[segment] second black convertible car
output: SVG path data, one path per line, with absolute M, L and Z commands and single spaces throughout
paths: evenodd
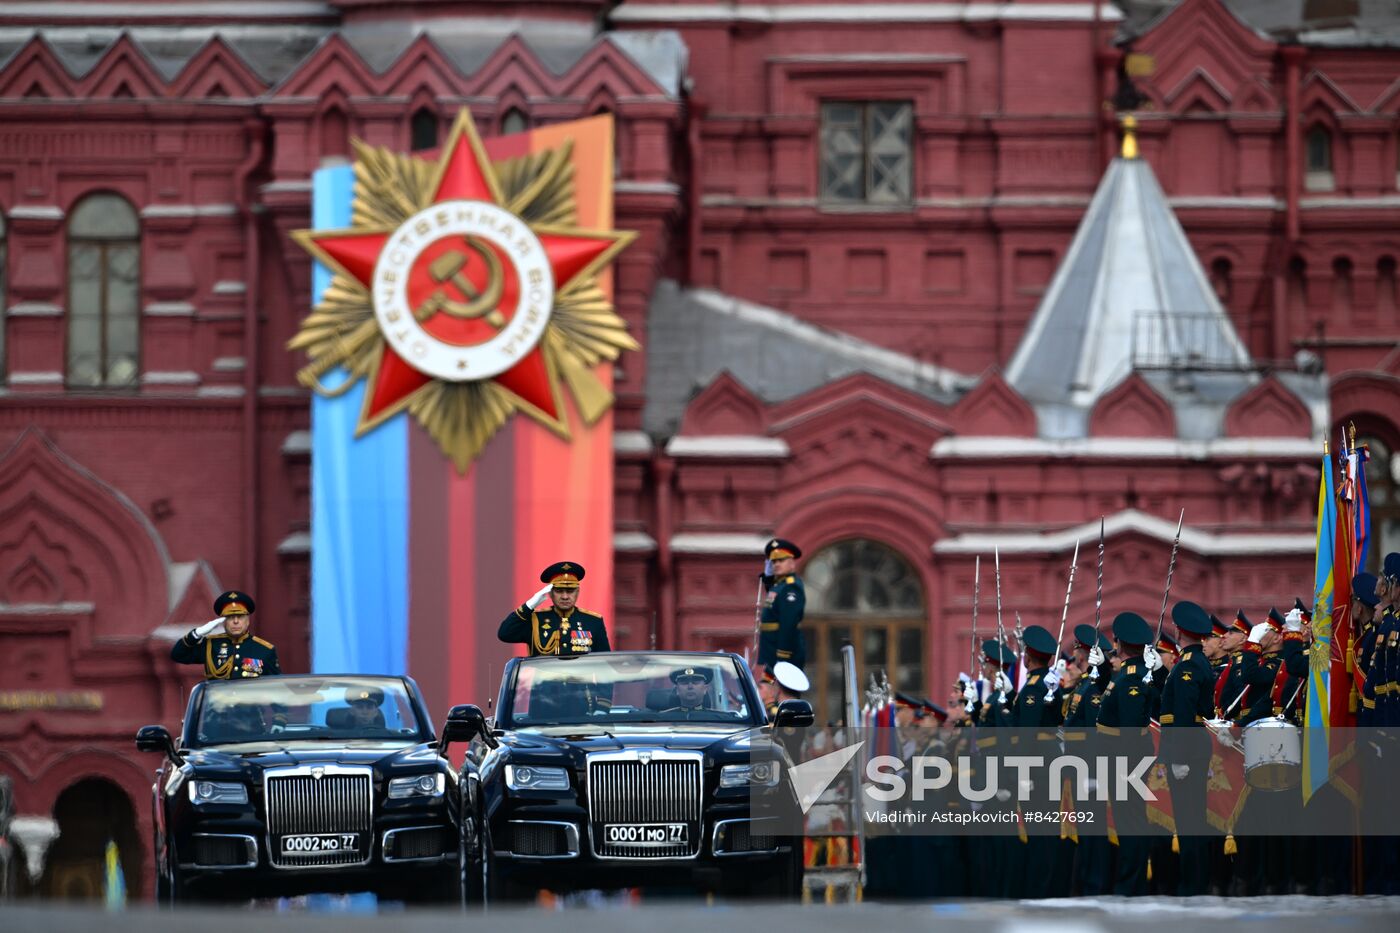
M 461 891 L 457 776 L 439 751 L 423 700 L 414 682 L 406 677 L 313 675 L 204 682 L 193 689 L 178 743 L 163 726 L 144 726 L 135 738 L 138 748 L 167 755 L 153 787 L 157 900 L 242 899 L 322 891 L 373 891 L 388 899 L 458 901 Z
M 787 754 L 770 736 L 770 728 L 811 725 L 812 711 L 804 701 L 788 700 L 770 724 L 746 664 L 733 654 L 669 652 L 610 652 L 571 658 L 541 657 L 512 660 L 505 669 L 494 724 L 476 707 L 454 707 L 443 732 L 452 741 L 474 739 L 460 779 L 465 890 L 472 901 L 528 898 L 535 891 L 654 886 L 774 898 L 797 897 L 802 885 L 802 837 L 778 833 L 778 827 L 802 826 Z

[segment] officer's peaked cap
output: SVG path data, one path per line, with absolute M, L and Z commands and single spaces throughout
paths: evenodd
M 576 562 L 565 561 L 551 564 L 540 575 L 540 581 L 549 584 L 553 587 L 561 589 L 578 588 L 585 575 L 584 567 Z
M 770 560 L 776 560 L 790 558 L 799 558 L 803 555 L 801 549 L 791 541 L 777 537 L 769 539 L 764 548 L 765 557 Z
M 1135 612 L 1121 612 L 1115 617 L 1112 627 L 1114 638 L 1124 644 L 1143 646 L 1153 642 L 1152 629 L 1144 618 Z
M 1044 627 L 1037 625 L 1031 625 L 1024 630 L 1023 641 L 1027 649 L 1045 655 L 1054 656 L 1057 652 L 1057 646 L 1054 636 Z
M 222 617 L 236 615 L 249 615 L 255 611 L 255 602 L 248 594 L 237 591 L 227 591 L 215 599 L 213 606 L 215 614 Z
M 1182 632 L 1199 637 L 1209 636 L 1213 630 L 1210 615 L 1200 606 L 1193 602 L 1184 600 L 1175 604 L 1172 610 L 1172 619 Z

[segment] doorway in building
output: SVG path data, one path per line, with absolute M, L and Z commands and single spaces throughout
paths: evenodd
M 821 723 L 840 719 L 842 695 L 840 649 L 847 640 L 855 647 L 858 679 L 862 692 L 869 683 L 869 675 L 884 672 L 896 690 L 923 696 L 926 686 L 925 658 L 926 602 L 922 584 L 912 565 L 899 552 L 882 543 L 864 538 L 843 540 L 825 548 L 808 560 L 802 572 L 808 598 L 803 628 L 807 630 L 809 660 L 808 669 L 812 683 L 811 701 Z
M 108 842 L 115 843 L 127 896 L 134 898 L 141 893 L 142 847 L 137 830 L 134 808 L 128 797 L 116 784 L 102 778 L 87 778 L 74 783 L 62 792 L 53 809 L 60 834 L 48 851 L 39 891 L 43 898 L 71 900 L 99 900 L 105 895 L 107 877 L 106 856 Z

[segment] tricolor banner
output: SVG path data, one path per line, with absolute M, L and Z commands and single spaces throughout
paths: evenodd
M 296 237 L 317 258 L 312 289 L 317 304 L 290 345 L 310 358 L 299 378 L 316 391 L 312 412 L 312 662 L 315 672 L 407 673 L 418 681 L 436 716 L 449 704 L 484 701 L 495 692 L 502 665 L 518 648 L 497 642 L 499 621 L 540 587 L 539 574 L 550 562 L 572 560 L 587 568 L 579 605 L 613 619 L 611 360 L 636 345 L 612 308 L 609 263 L 632 237 L 612 230 L 613 119 L 607 115 L 482 141 L 464 110 L 440 153 L 417 159 L 358 144 L 356 165 L 321 169 L 313 178 L 313 229 Z

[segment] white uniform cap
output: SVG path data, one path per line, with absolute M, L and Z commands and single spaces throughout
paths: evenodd
M 773 667 L 773 676 L 780 686 L 792 693 L 802 693 L 810 689 L 810 681 L 801 668 L 787 661 L 779 661 Z

